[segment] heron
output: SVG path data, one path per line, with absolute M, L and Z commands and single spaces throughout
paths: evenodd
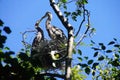
M 43 31 L 39 26 L 40 21 L 38 20 L 35 25 L 35 27 L 37 31 L 37 33 L 32 43 L 31 53 L 31 57 L 33 65 L 37 66 L 38 64 L 40 67 L 44 67 L 44 66 L 49 64 L 45 63 L 47 64 L 44 64 L 44 60 L 48 61 L 45 59 L 44 58 L 44 57 L 47 53 L 48 52 L 46 48 L 44 47 L 48 45 L 48 39 L 47 41 L 44 37 L 44 32 Z M 52 62 L 51 61 L 51 63 L 52 63 Z
M 40 24 L 39 20 L 38 20 L 35 25 L 35 27 L 37 30 L 37 34 L 33 41 L 32 46 L 35 46 L 39 44 L 37 43 L 40 43 L 43 39 L 44 41 L 44 35 L 43 31 L 39 26 L 39 22 Z
M 50 44 L 49 42 L 50 46 L 49 47 L 53 48 L 50 50 L 56 50 L 60 52 L 62 52 L 60 53 L 64 56 L 66 54 L 67 50 L 67 38 L 62 29 L 59 28 L 51 24 L 52 18 L 52 13 L 48 11 L 49 12 L 44 13 L 46 14 L 38 21 L 40 22 L 45 18 L 47 17 L 47 19 L 45 23 L 46 29 L 48 33 L 48 34 L 51 39 Z
M 59 28 L 51 24 L 52 16 L 51 12 L 46 12 L 46 13 L 40 20 L 41 23 L 42 19 L 46 18 L 47 16 L 46 24 L 45 22 L 47 33 L 48 31 L 48 34 L 52 40 L 57 40 L 62 42 L 63 44 L 63 42 L 66 43 L 67 38 L 65 34 L 62 32 L 64 31 Z

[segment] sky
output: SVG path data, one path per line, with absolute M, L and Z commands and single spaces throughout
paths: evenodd
M 22 41 L 22 37 L 21 32 L 23 32 L 27 30 L 34 30 L 34 25 L 36 21 L 44 15 L 46 11 L 48 11 L 52 12 L 53 16 L 52 24 L 56 25 L 62 29 L 66 32 L 65 28 L 63 26 L 59 20 L 49 4 L 49 0 L 12 0 L 0 0 L 0 19 L 3 20 L 4 24 L 4 26 L 8 26 L 11 28 L 12 32 L 8 37 L 6 45 L 12 50 L 16 52 L 19 52 L 22 47 L 23 49 L 23 46 L 21 42 Z M 120 4 L 120 0 L 89 0 L 87 5 L 86 6 L 87 8 L 90 12 L 91 27 L 94 27 L 96 30 L 96 34 L 91 38 L 87 38 L 83 40 L 86 42 L 91 40 L 91 39 L 97 43 L 102 42 L 106 44 L 114 38 L 115 38 L 119 39 L 120 35 L 119 25 L 120 23 L 120 8 L 118 7 Z M 45 31 L 46 39 L 48 36 L 45 29 L 44 24 L 44 19 L 42 23 L 41 23 L 43 27 L 41 28 Z M 89 49 L 86 49 L 89 47 L 83 47 L 82 50 L 86 53 L 90 53 Z M 30 38 L 34 38 L 35 37 L 30 35 Z M 70 23 L 73 24 L 75 23 Z M 30 42 L 32 41 L 31 39 Z

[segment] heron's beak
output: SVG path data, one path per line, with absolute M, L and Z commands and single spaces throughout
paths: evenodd
M 35 27 L 37 28 L 40 23 L 43 19 L 47 17 L 46 13 L 42 18 L 36 21 Z
M 39 23 L 45 18 L 47 17 L 47 14 L 45 14 L 39 21 Z

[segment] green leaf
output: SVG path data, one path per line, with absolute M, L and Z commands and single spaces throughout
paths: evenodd
M 82 0 L 82 4 L 87 4 L 88 3 L 87 0 Z
M 97 68 L 95 67 L 99 65 L 99 63 L 93 63 L 92 68 L 95 69 Z
M 105 50 L 106 48 L 103 43 L 99 43 L 99 45 L 100 45 L 102 50 Z
M 105 45 L 103 43 L 99 43 L 100 46 Z
M 26 50 L 22 48 L 21 51 L 25 51 Z
M 11 31 L 9 27 L 4 27 L 3 31 L 4 30 L 8 35 L 9 33 L 10 35 Z
M 86 67 L 85 70 L 85 72 L 89 75 L 91 70 L 89 69 L 91 68 Z
M 120 48 L 120 45 L 119 44 L 115 44 L 114 47 Z
M 77 15 L 81 15 L 82 11 L 81 13 L 81 10 L 77 10 L 76 13 L 77 11 Z
M 104 56 L 101 56 L 97 59 L 100 61 L 104 60 Z
M 95 71 L 92 71 L 92 75 L 94 76 L 95 75 Z
M 78 58 L 81 63 L 83 59 L 80 57 L 76 57 Z
M 92 58 L 91 60 L 88 61 L 88 65 L 92 64 L 93 62 Z
M 76 54 L 76 50 L 74 48 L 73 50 L 73 54 Z
M 3 52 L 2 48 L 1 50 L 0 48 L 0 54 Z M 0 56 L 0 57 L 1 57 L 2 56 Z
M 79 65 L 83 68 L 89 66 L 86 64 L 79 63 Z
M 95 51 L 100 50 L 101 50 L 101 49 L 93 47 L 91 48 L 95 50 Z
M 0 44 L 0 48 L 2 48 L 2 50 L 4 46 L 1 42 Z
M 117 54 L 115 54 L 115 57 L 119 58 L 119 55 Z
M 111 53 L 113 51 L 111 50 L 107 50 L 106 53 Z
M 6 36 L 2 35 L 0 35 L 0 43 L 5 43 L 5 42 L 7 38 Z
M 72 16 L 72 19 L 75 21 L 77 21 L 76 17 L 77 18 L 76 16 Z
M 86 45 L 83 41 L 82 43 L 81 41 L 80 46 L 85 46 Z
M 0 26 L 3 26 L 4 22 L 0 19 Z
M 77 13 L 75 12 L 72 13 L 73 16 L 77 16 Z
M 67 6 L 65 5 L 62 6 L 64 7 L 62 8 L 67 9 Z
M 78 54 L 82 55 L 82 52 L 79 48 L 78 50 Z
M 114 38 L 113 37 L 114 41 L 118 41 L 116 40 L 118 39 Z
M 120 66 L 120 63 L 118 59 L 116 59 L 110 63 L 112 64 L 112 65 L 117 67 Z
M 5 55 L 1 50 L 0 52 L 0 60 L 2 57 L 3 59 Z
M 8 47 L 3 48 L 6 50 L 10 50 L 10 48 Z
M 0 36 L 2 32 L 2 31 L 1 29 L 0 32 Z
M 111 45 L 115 43 L 116 42 L 112 41 L 107 44 L 110 45 Z
M 103 45 L 101 46 L 102 50 L 105 50 L 106 48 L 107 47 Z
M 68 1 L 66 0 L 60 0 L 64 3 L 66 3 Z
M 71 12 L 64 11 L 64 13 L 66 17 L 70 16 Z
M 96 44 L 95 43 L 92 39 L 91 42 L 92 44 Z
M 88 56 L 83 57 L 87 60 L 88 60 Z
M 21 51 L 19 55 L 18 55 L 21 60 L 28 61 L 29 59 L 28 55 L 22 52 Z
M 94 55 L 95 58 L 98 54 L 98 52 L 95 52 Z
M 7 52 L 4 54 L 8 55 L 11 55 L 16 54 L 12 51 Z

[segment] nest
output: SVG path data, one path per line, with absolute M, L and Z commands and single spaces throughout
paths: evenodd
M 62 57 L 66 55 L 67 48 L 66 48 L 65 44 L 58 40 L 48 40 L 44 39 L 46 40 L 41 40 L 40 42 L 35 45 L 32 46 L 31 53 L 32 62 L 34 66 L 38 66 L 42 68 L 51 69 L 58 69 L 59 67 L 59 69 L 63 67 L 64 61 L 63 62 L 59 61 L 60 60 L 58 59 Z M 58 61 L 55 61 L 55 63 L 53 58 L 52 57 L 51 51 L 52 52 L 53 51 L 57 53 L 54 53 L 58 55 L 59 58 L 58 57 L 57 59 Z

